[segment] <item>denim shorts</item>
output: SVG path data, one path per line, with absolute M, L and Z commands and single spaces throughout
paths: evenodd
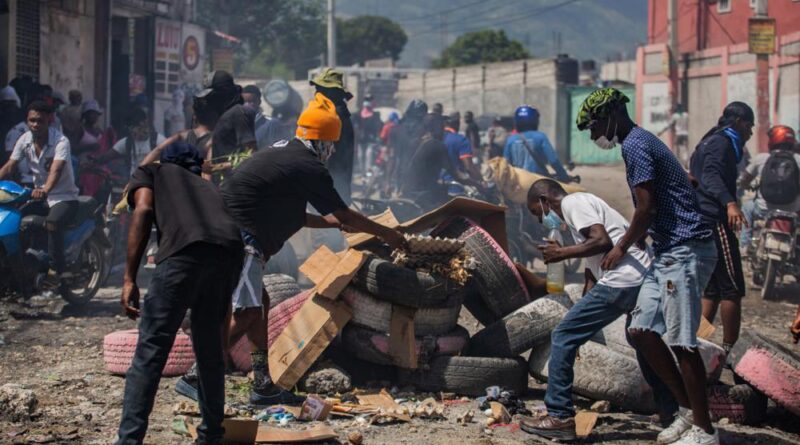
M 240 276 L 239 282 L 232 296 L 232 304 L 234 312 L 243 309 L 263 306 L 262 299 L 262 280 L 265 269 L 265 262 L 262 256 L 252 250 L 250 246 L 246 246 L 245 251 L 244 264 Z
M 644 330 L 652 331 L 662 336 L 666 344 L 670 346 L 696 348 L 698 343 L 696 334 L 702 313 L 701 298 L 717 263 L 717 250 L 713 240 L 709 238 L 705 240 L 691 240 L 673 247 L 657 255 L 646 275 L 638 296 L 636 308 L 631 313 L 632 319 L 629 331 Z

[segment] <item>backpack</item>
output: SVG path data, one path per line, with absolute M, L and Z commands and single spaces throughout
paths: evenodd
M 800 194 L 800 168 L 797 163 L 792 152 L 784 150 L 777 150 L 772 152 L 765 163 L 761 173 L 760 184 L 760 191 L 763 198 L 768 204 L 781 205 L 786 205 L 792 203 Z

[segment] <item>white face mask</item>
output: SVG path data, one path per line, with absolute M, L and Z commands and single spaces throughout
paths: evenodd
M 618 143 L 617 128 L 617 124 L 615 120 L 614 136 L 610 141 L 606 136 L 610 127 L 610 119 L 609 119 L 606 131 L 603 135 L 594 140 L 594 143 L 600 148 L 605 150 L 609 150 L 614 148 Z

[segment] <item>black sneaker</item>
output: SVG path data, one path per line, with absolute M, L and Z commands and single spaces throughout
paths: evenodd
M 252 388 L 250 392 L 250 396 L 249 400 L 251 405 L 256 406 L 268 406 L 281 404 L 292 405 L 298 405 L 303 403 L 305 398 L 296 395 L 289 391 L 283 390 L 270 382 L 267 384 L 260 388 Z

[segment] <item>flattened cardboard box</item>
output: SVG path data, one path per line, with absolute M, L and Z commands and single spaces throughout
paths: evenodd
M 269 364 L 272 377 L 275 384 L 287 390 L 291 389 L 323 352 L 353 315 L 350 309 L 343 301 L 334 301 L 317 294 L 307 301 L 284 329 L 278 338 L 269 349 Z

